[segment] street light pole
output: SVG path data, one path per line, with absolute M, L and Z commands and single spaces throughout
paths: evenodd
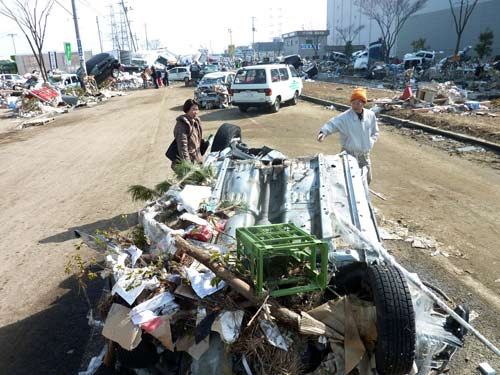
M 96 20 L 98 33 L 100 46 L 101 53 L 103 52 L 103 48 L 102 39 L 100 28 L 98 16 L 96 16 Z
M 150 51 L 149 50 L 149 44 L 147 32 L 147 24 L 144 24 L 145 32 L 146 46 L 146 50 Z
M 252 55 L 253 61 L 255 58 L 255 31 L 256 31 L 254 22 L 256 17 L 252 17 Z
M 75 0 L 71 0 L 72 4 L 72 8 L 74 21 L 75 31 L 77 42 L 78 51 L 80 60 L 80 67 L 82 71 L 82 80 L 84 83 L 87 77 L 87 73 L 84 55 L 81 41 L 80 36 L 78 21 L 76 7 Z
M 12 38 L 12 39 L 14 50 L 14 55 L 18 55 L 17 54 L 15 43 L 14 36 L 17 36 L 17 34 L 9 33 L 11 34 L 6 34 Z

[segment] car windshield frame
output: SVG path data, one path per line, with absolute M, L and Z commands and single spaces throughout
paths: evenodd
M 199 84 L 202 85 L 220 85 L 225 84 L 225 78 L 227 77 L 221 76 L 217 77 L 203 77 Z
M 266 69 L 262 68 L 246 68 L 238 71 L 235 76 L 233 83 L 236 84 L 264 84 L 268 83 L 267 78 Z

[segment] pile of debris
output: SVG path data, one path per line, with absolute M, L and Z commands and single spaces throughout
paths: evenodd
M 460 113 L 462 116 L 471 115 L 498 117 L 497 111 L 491 107 L 491 101 L 478 101 L 468 100 L 469 92 L 458 87 L 452 82 L 447 82 L 443 83 L 434 83 L 420 87 L 416 93 L 408 86 L 402 95 L 391 98 L 382 98 L 374 100 L 372 110 L 377 113 L 393 110 L 402 109 L 410 109 L 414 112 L 451 113 Z
M 92 374 L 96 367 L 146 369 L 140 373 L 213 374 L 231 373 L 236 374 L 425 374 L 442 372 L 455 351 L 462 346 L 466 312 L 462 307 L 452 310 L 414 274 L 408 272 L 382 247 L 361 171 L 348 154 L 290 159 L 270 148 L 250 149 L 237 138 L 222 143 L 223 134 L 237 134 L 229 123 L 215 135 L 214 145 L 203 167 L 186 167 L 178 182 L 163 183 L 152 189 L 134 187 L 135 195 L 155 199 L 139 213 L 142 232 L 135 228 L 133 237 L 114 234 L 92 236 L 79 232 L 85 243 L 104 254 L 106 265 L 100 276 L 112 278 L 111 293 L 99 307 L 103 323 L 102 333 L 108 340 L 106 348 L 84 374 Z M 390 280 L 397 288 L 382 289 L 384 296 L 380 295 L 377 285 L 383 280 Z M 392 298 L 407 302 L 390 307 Z

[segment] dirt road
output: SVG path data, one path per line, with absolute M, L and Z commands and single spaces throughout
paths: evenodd
M 170 169 L 163 153 L 172 138 L 173 125 L 183 100 L 192 96 L 192 88 L 177 87 L 172 89 L 138 91 L 90 109 L 79 110 L 60 117 L 48 126 L 11 133 L 0 133 L 0 216 L 2 224 L 0 231 L 0 291 L 2 298 L 0 309 L 0 366 L 7 374 L 26 374 L 39 373 L 68 374 L 76 372 L 90 333 L 86 325 L 87 305 L 78 295 L 74 279 L 63 273 L 67 257 L 76 253 L 72 231 L 77 228 L 90 232 L 96 229 L 107 229 L 112 222 L 121 228 L 134 224 L 135 213 L 141 205 L 132 203 L 126 191 L 131 184 L 153 185 L 163 180 Z M 422 144 L 382 125 L 382 135 L 373 152 L 374 174 L 373 189 L 388 197 L 386 201 L 373 198 L 379 214 L 384 219 L 398 220 L 412 231 L 432 236 L 449 249 L 450 257 L 431 257 L 429 251 L 414 249 L 401 240 L 387 244 L 410 269 L 420 271 L 426 279 L 434 281 L 458 302 L 467 301 L 480 315 L 474 322 L 491 339 L 499 345 L 500 310 L 498 245 L 500 237 L 497 227 L 500 222 L 500 171 L 449 154 L 426 144 Z M 274 147 L 291 156 L 307 155 L 319 152 L 334 153 L 339 150 L 337 137 L 333 136 L 321 145 L 315 141 L 319 126 L 335 113 L 301 101 L 297 107 L 285 107 L 277 114 L 252 111 L 243 115 L 236 109 L 206 111 L 201 114 L 205 134 L 215 131 L 222 122 L 230 122 L 241 125 L 245 143 Z M 487 360 L 500 370 L 500 361 L 471 338 L 453 365 L 451 374 L 472 374 L 479 360 Z M 87 249 L 81 249 L 86 257 L 93 253 Z M 128 223 L 121 216 L 126 215 Z

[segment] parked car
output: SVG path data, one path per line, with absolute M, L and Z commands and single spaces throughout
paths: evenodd
M 268 107 L 271 112 L 278 112 L 282 103 L 288 101 L 293 105 L 297 104 L 298 98 L 301 94 L 303 86 L 302 81 L 294 67 L 289 65 L 281 64 L 270 64 L 268 65 L 260 65 L 248 66 L 239 70 L 236 74 L 235 79 L 231 87 L 230 93 L 234 105 L 237 105 L 241 112 L 246 112 L 249 107 Z
M 59 89 L 62 89 L 76 87 L 80 87 L 80 81 L 77 75 L 75 74 L 70 74 L 65 73 L 61 74 L 53 75 L 49 77 L 49 81 L 51 84 Z
M 86 68 L 88 76 L 93 76 L 95 80 L 98 85 L 105 81 L 110 77 L 117 78 L 119 74 L 121 64 L 115 57 L 108 53 L 101 53 L 94 56 L 86 62 Z M 78 69 L 76 73 L 81 80 L 82 74 L 81 69 Z
M 169 79 L 171 81 L 183 81 L 187 83 L 191 80 L 191 74 L 190 69 L 187 65 L 182 67 L 175 67 L 169 70 L 168 69 Z
M 229 94 L 229 89 L 234 80 L 235 74 L 234 72 L 216 72 L 214 73 L 209 73 L 204 76 L 199 83 L 195 91 L 195 98 L 199 103 L 202 109 L 204 108 L 216 106 L 220 108 L 226 107 L 231 101 L 231 97 Z
M 23 77 L 18 74 L 0 74 L 0 86 L 7 89 L 15 89 L 21 87 L 27 81 Z

